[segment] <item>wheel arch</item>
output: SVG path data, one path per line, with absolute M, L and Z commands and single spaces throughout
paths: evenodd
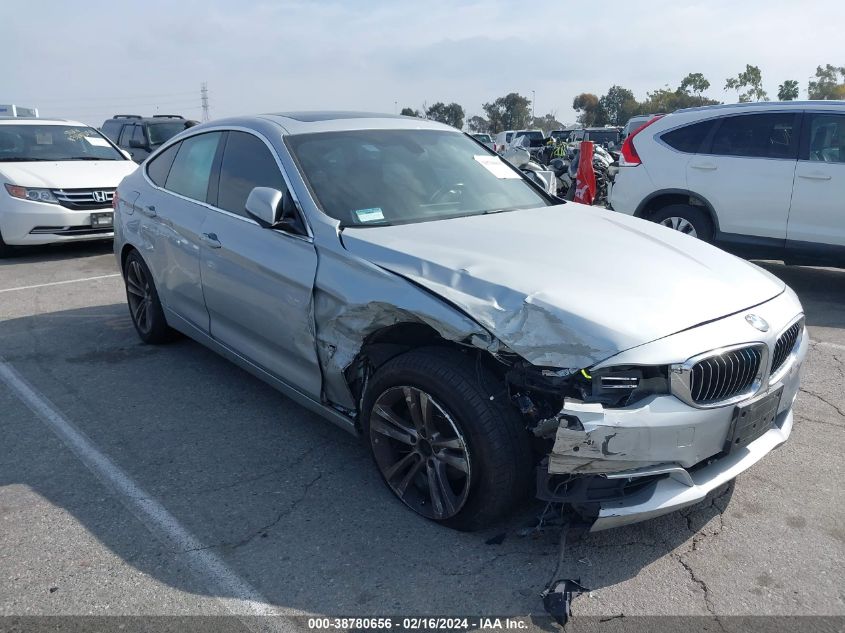
M 491 352 L 485 349 L 446 338 L 431 325 L 414 321 L 400 321 L 378 328 L 367 335 L 354 359 L 344 370 L 344 378 L 356 402 L 360 405 L 370 377 L 381 367 L 393 358 L 417 349 L 437 347 L 455 350 L 477 359 L 503 381 L 507 366 L 495 358 Z M 360 415 L 357 424 L 360 432 Z
M 704 209 L 707 213 L 711 220 L 716 234 L 720 233 L 719 220 L 712 204 L 703 196 L 693 191 L 685 189 L 662 189 L 652 193 L 641 202 L 634 213 L 634 217 L 648 219 L 654 213 L 664 207 L 673 204 L 683 204 Z

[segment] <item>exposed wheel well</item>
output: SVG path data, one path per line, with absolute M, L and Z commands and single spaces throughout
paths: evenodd
M 124 269 L 126 260 L 130 252 L 134 250 L 137 250 L 133 245 L 129 244 L 125 244 L 122 248 L 120 256 L 121 272 Z
M 476 359 L 496 375 L 504 380 L 504 375 L 507 367 L 486 351 L 470 345 L 464 345 L 444 338 L 431 326 L 416 322 L 404 322 L 386 326 L 370 334 L 365 338 L 364 343 L 353 361 L 344 371 L 348 386 L 356 401 L 360 402 L 370 376 L 380 367 L 393 358 L 414 349 L 426 347 L 439 347 L 455 349 Z
M 655 213 L 661 209 L 674 204 L 682 204 L 700 208 L 708 214 L 713 224 L 713 227 L 718 231 L 718 219 L 712 207 L 707 201 L 691 192 L 674 191 L 670 192 L 659 193 L 642 204 L 635 214 L 636 217 L 648 219 Z

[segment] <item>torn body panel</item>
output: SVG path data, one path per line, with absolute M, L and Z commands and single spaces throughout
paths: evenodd
M 401 323 L 419 323 L 430 327 L 443 339 L 476 347 L 495 353 L 501 349 L 496 339 L 475 322 L 429 292 L 410 284 L 400 277 L 366 261 L 348 257 L 340 257 L 332 251 L 322 251 L 314 291 L 314 304 L 317 350 L 323 373 L 323 399 L 354 411 L 358 407 L 344 373 L 359 353 L 368 336 L 381 329 Z

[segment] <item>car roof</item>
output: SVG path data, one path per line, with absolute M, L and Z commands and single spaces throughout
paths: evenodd
M 104 123 L 116 122 L 122 124 L 151 123 L 184 122 L 191 120 L 183 117 L 169 116 L 146 117 L 124 116 L 117 116 L 106 120 Z
M 262 122 L 271 122 L 283 129 L 283 135 L 293 135 L 324 132 L 366 130 L 371 129 L 425 129 L 451 131 L 457 133 L 461 133 L 453 127 L 435 121 L 406 116 L 364 112 L 330 111 L 316 111 L 312 112 L 284 112 L 226 118 L 211 121 L 191 128 L 191 132 L 215 127 L 236 126 L 249 126 Z
M 680 109 L 670 114 L 694 112 L 704 112 L 730 110 L 735 109 L 739 110 L 770 109 L 778 108 L 776 109 L 792 108 L 805 109 L 809 107 L 815 108 L 834 109 L 839 109 L 845 106 L 845 101 L 839 100 L 806 100 L 802 101 L 779 101 L 747 102 L 728 104 L 720 104 Z

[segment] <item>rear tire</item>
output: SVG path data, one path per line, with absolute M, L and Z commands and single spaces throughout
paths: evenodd
M 713 223 L 706 211 L 700 208 L 684 204 L 673 204 L 659 209 L 650 215 L 649 219 L 654 222 L 707 242 L 712 242 L 714 235 Z
M 508 404 L 502 383 L 472 357 L 450 348 L 421 348 L 391 359 L 375 372 L 367 387 L 362 410 L 363 429 L 377 466 L 386 484 L 403 503 L 422 516 L 456 529 L 469 531 L 488 526 L 528 497 L 534 472 L 529 436 L 516 410 Z
M 172 331 L 167 324 L 166 320 L 153 280 L 152 274 L 138 251 L 133 250 L 127 255 L 123 268 L 123 273 L 131 320 L 140 338 L 147 344 L 159 344 L 167 342 L 172 339 Z

